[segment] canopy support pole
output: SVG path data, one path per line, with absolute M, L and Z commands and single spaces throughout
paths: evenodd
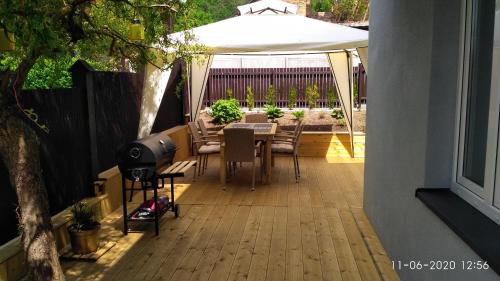
M 353 64 L 351 51 L 344 50 L 344 52 L 328 53 L 326 54 L 333 74 L 339 99 L 350 138 L 350 143 L 351 157 L 355 157 L 354 153 L 353 118 L 353 73 L 352 66 Z
M 190 68 L 190 81 L 189 94 L 190 100 L 189 104 L 190 108 L 190 121 L 194 122 L 197 120 L 203 103 L 203 100 L 210 69 L 213 61 L 213 55 L 199 55 L 194 57 L 191 63 Z

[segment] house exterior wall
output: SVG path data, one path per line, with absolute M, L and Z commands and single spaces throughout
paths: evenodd
M 418 261 L 422 262 L 452 260 L 458 262 L 481 260 L 460 238 L 414 196 L 415 190 L 420 187 L 449 187 L 452 179 L 454 136 L 456 112 L 457 83 L 459 66 L 460 17 L 461 1 L 448 0 L 397 1 L 387 0 L 371 1 L 368 91 L 370 95 L 367 107 L 367 124 L 364 208 L 384 246 L 392 260 L 405 262 Z M 446 271 L 414 270 L 404 269 L 398 272 L 403 281 L 448 280 L 500 280 L 493 270 L 480 270 L 466 271 L 459 269 Z

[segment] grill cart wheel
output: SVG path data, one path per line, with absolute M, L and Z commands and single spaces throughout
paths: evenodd
M 174 209 L 174 213 L 176 218 L 178 218 L 180 215 L 180 206 L 179 204 L 175 204 Z

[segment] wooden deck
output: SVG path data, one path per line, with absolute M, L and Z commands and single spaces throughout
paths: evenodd
M 251 180 L 249 167 L 238 168 L 236 177 L 229 182 L 227 192 L 220 189 L 217 157 L 212 157 L 206 174 L 195 182 L 191 182 L 191 176 L 179 180 L 176 190 L 181 208 L 182 218 L 176 219 L 168 212 L 161 220 L 160 236 L 155 238 L 153 224 L 141 233 L 131 233 L 127 236 L 121 235 L 121 209 L 106 218 L 103 227 L 103 239 L 117 241 L 117 245 L 95 263 L 68 261 L 62 263 L 68 280 L 215 280 L 314 280 L 356 280 L 360 281 L 399 280 L 387 256 L 362 209 L 363 193 L 363 163 L 358 160 L 352 161 L 348 159 L 301 158 L 302 177 L 300 183 L 295 183 L 291 158 L 276 158 L 272 183 L 268 185 L 257 184 L 255 193 L 250 191 Z

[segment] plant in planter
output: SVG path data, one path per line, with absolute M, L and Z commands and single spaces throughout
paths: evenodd
M 268 118 L 272 120 L 272 122 L 275 122 L 275 119 L 279 118 L 284 116 L 284 112 L 279 108 L 273 105 L 266 105 L 265 107 L 265 111 L 268 117 Z
M 270 85 L 267 91 L 266 98 L 266 104 L 269 105 L 275 106 L 276 104 L 276 90 L 274 86 L 272 85 Z
M 297 99 L 297 89 L 294 85 L 293 87 L 291 87 L 289 92 L 288 99 L 288 107 L 290 110 L 295 107 L 296 107 Z
M 293 116 L 298 120 L 299 120 L 303 119 L 305 115 L 305 111 L 303 110 L 299 110 L 301 111 L 296 111 L 292 113 Z
M 346 125 L 346 123 L 345 119 L 339 119 L 337 123 L 340 127 L 345 127 Z
M 72 250 L 75 254 L 86 254 L 97 251 L 99 239 L 99 235 L 100 223 L 96 221 L 94 211 L 85 203 L 80 201 L 71 208 L 71 211 L 73 222 L 68 229 L 70 235 Z
M 254 95 L 252 87 L 250 85 L 246 87 L 246 93 L 247 91 L 246 98 L 247 106 L 250 111 L 252 111 L 254 109 L 255 103 Z
M 234 93 L 232 88 L 227 88 L 226 93 L 227 99 L 234 99 Z
M 326 116 L 326 112 L 324 111 L 320 111 L 318 115 L 319 119 L 324 119 Z
M 334 109 L 336 110 L 333 110 L 331 116 L 336 119 L 338 120 L 343 119 L 344 119 L 344 115 L 342 110 L 338 109 Z
M 315 108 L 317 104 L 317 100 L 319 99 L 320 95 L 318 87 L 315 83 L 314 85 L 308 85 L 306 88 L 305 94 L 309 109 L 311 109 Z
M 346 122 L 345 120 L 343 111 L 339 109 L 334 109 L 336 110 L 333 110 L 331 115 L 335 120 L 336 118 L 338 126 L 342 127 L 346 126 Z
M 334 89 L 332 88 L 328 88 L 326 93 L 327 101 L 327 105 L 329 109 L 334 109 L 337 100 Z
M 243 113 L 241 109 L 238 101 L 234 99 L 220 99 L 214 103 L 211 107 L 211 115 L 214 119 L 215 123 L 220 124 L 225 124 L 239 120 L 243 117 Z

